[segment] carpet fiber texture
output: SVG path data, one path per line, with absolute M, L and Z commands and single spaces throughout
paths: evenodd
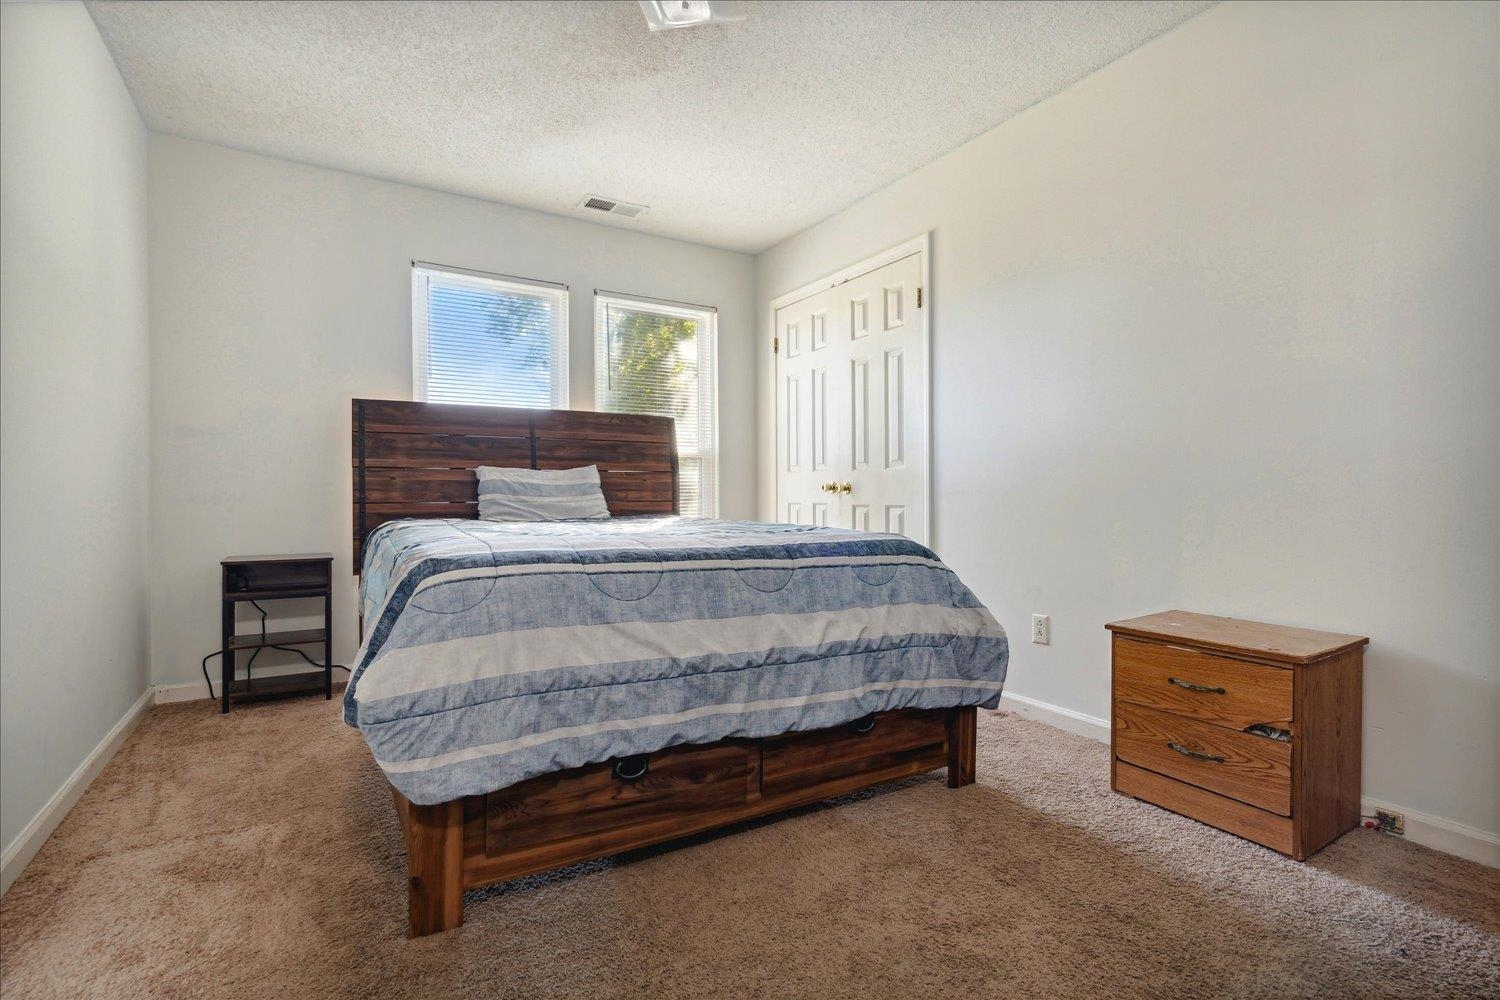
M 359 736 L 337 720 L 337 702 L 304 701 L 241 708 L 222 718 L 206 702 L 155 708 L 0 903 L 0 992 L 6 997 L 764 997 L 1395 997 L 1500 997 L 1500 873 L 1379 834 L 1356 830 L 1303 864 L 1108 790 L 1107 748 L 1015 716 L 980 712 L 978 784 L 950 791 L 939 772 L 769 821 L 469 894 L 463 928 L 420 940 L 405 939 L 404 855 L 390 797 Z

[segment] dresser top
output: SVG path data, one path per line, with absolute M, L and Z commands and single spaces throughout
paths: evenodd
M 1166 640 L 1217 651 L 1249 653 L 1265 659 L 1291 663 L 1304 664 L 1369 643 L 1368 637 L 1325 632 L 1173 610 L 1132 619 L 1108 623 L 1105 627 L 1119 634 Z

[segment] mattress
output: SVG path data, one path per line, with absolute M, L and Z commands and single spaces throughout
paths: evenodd
M 818 527 L 653 516 L 540 523 L 448 519 L 395 521 L 381 526 L 367 540 L 360 588 L 365 635 L 344 698 L 345 721 L 359 729 L 393 787 L 423 805 L 494 791 L 541 774 L 678 745 L 825 728 L 891 709 L 997 705 L 1006 675 L 1009 643 L 996 619 L 929 549 L 903 537 Z

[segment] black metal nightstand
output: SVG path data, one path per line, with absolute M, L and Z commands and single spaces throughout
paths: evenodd
M 253 701 L 311 693 L 321 688 L 326 699 L 332 698 L 332 663 L 331 552 L 275 555 L 239 556 L 222 559 L 222 640 L 221 713 L 228 713 L 232 702 Z M 324 601 L 324 628 L 235 634 L 237 605 L 241 602 L 318 598 Z M 236 651 L 275 647 L 284 648 L 322 643 L 324 650 L 322 669 L 274 676 L 256 680 L 235 681 Z M 316 679 L 321 672 L 321 685 L 309 683 L 309 678 Z

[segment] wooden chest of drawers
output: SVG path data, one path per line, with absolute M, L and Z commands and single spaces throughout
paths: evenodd
M 1368 638 L 1277 626 L 1177 611 L 1107 624 L 1112 633 L 1112 788 L 1303 860 L 1360 822 L 1362 657 Z

